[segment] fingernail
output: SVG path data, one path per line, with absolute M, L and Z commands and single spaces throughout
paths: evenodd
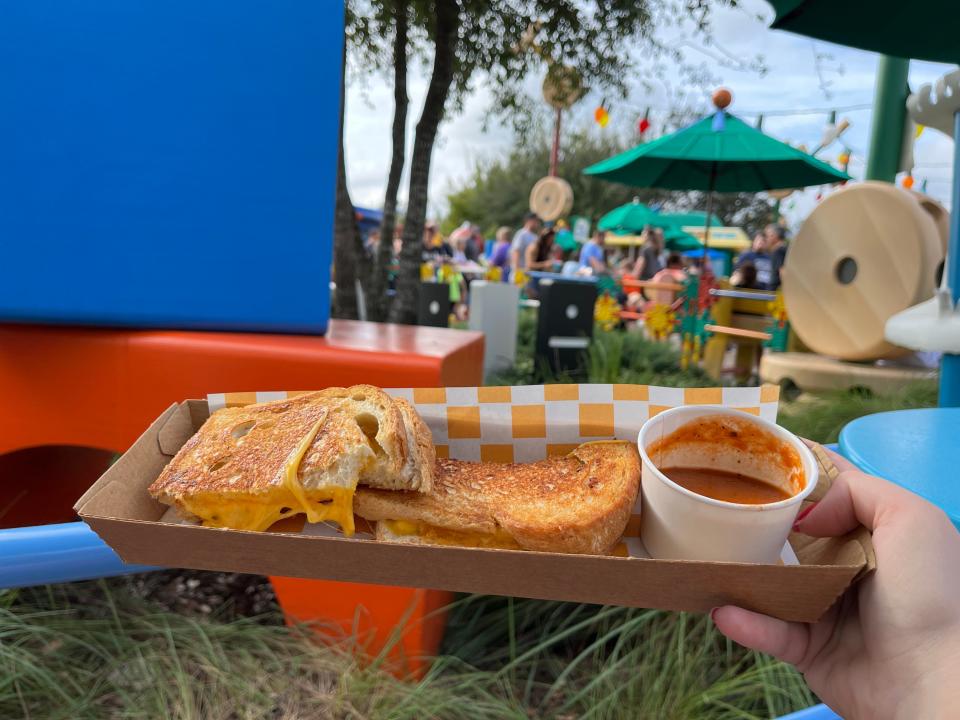
M 712 622 L 716 623 L 716 613 L 718 612 L 719 608 L 720 607 L 715 607 L 710 611 L 709 615 Z
M 797 528 L 801 521 L 815 508 L 818 503 L 814 502 L 799 512 L 794 522 L 793 526 L 793 530 L 797 530 Z

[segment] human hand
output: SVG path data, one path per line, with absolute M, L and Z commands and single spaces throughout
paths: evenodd
M 817 624 L 786 622 L 730 605 L 714 609 L 710 614 L 719 630 L 734 641 L 797 666 L 813 691 L 844 718 L 960 718 L 960 535 L 943 512 L 920 497 L 886 481 L 857 471 L 850 463 L 832 452 L 828 454 L 841 472 L 823 499 L 798 519 L 794 529 L 814 537 L 842 536 L 860 524 L 872 530 L 877 569 L 847 591 Z

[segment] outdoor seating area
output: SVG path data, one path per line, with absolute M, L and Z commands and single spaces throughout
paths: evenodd
M 817 720 L 959 716 L 960 617 L 952 568 L 960 559 L 960 494 L 952 481 L 960 419 L 960 39 L 948 21 L 952 4 L 749 0 L 737 3 L 356 1 L 335 2 L 140 4 L 14 0 L 0 11 L 0 85 L 7 109 L 0 115 L 0 699 L 0 718 L 365 719 Z

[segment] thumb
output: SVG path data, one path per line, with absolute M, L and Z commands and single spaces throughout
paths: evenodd
M 795 524 L 795 529 L 805 534 L 820 537 L 835 537 L 847 533 L 862 524 L 873 533 L 882 523 L 884 517 L 917 503 L 918 498 L 911 493 L 882 479 L 854 470 L 844 470 L 835 480 L 823 499 Z
M 810 633 L 807 624 L 788 622 L 757 613 L 735 606 L 722 606 L 711 611 L 711 617 L 719 631 L 731 640 L 746 647 L 769 654 L 780 660 L 797 666 L 806 655 L 810 641 Z

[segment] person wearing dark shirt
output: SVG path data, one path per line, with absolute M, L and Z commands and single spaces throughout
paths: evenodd
M 663 239 L 662 234 L 658 229 L 647 227 L 643 233 L 643 245 L 639 256 L 630 274 L 635 278 L 642 281 L 649 280 L 664 267 L 659 259 L 663 248 Z
M 774 291 L 778 290 L 782 281 L 782 270 L 787 253 L 786 236 L 786 230 L 781 224 L 770 224 L 765 228 L 766 250 L 771 259 L 770 279 L 766 286 L 767 290 Z
M 765 252 L 766 240 L 764 233 L 756 233 L 751 250 L 743 253 L 738 258 L 737 265 L 731 277 L 731 284 L 737 288 L 759 290 L 766 289 L 766 284 L 771 280 L 772 264 L 769 254 Z

